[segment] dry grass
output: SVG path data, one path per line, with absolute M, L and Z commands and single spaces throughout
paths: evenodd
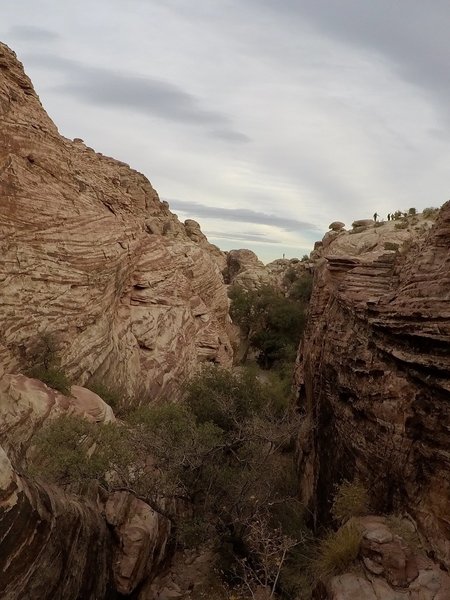
M 366 515 L 369 511 L 369 496 L 367 490 L 364 485 L 357 481 L 352 482 L 344 481 L 337 487 L 331 512 L 334 519 L 341 525 L 353 517 Z
M 316 581 L 323 581 L 335 576 L 343 573 L 350 568 L 358 556 L 362 534 L 361 530 L 356 523 L 350 522 L 345 525 L 335 532 L 331 532 L 324 538 L 319 543 L 316 556 L 312 563 L 313 574 Z

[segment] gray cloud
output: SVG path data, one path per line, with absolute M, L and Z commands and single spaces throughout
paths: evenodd
M 234 129 L 230 118 L 224 114 L 203 108 L 196 97 L 173 84 L 159 79 L 135 75 L 98 67 L 91 67 L 75 61 L 47 54 L 34 54 L 23 57 L 26 63 L 59 71 L 67 76 L 67 82 L 54 87 L 53 90 L 76 97 L 88 103 L 102 107 L 111 107 L 137 111 L 148 116 L 155 116 L 172 121 L 210 127 L 209 133 L 214 137 L 235 143 L 249 142 L 249 138 L 244 134 Z
M 17 25 L 10 28 L 5 36 L 17 41 L 52 42 L 57 40 L 61 37 L 59 34 L 48 29 L 35 26 Z
M 308 22 L 327 36 L 348 44 L 374 52 L 388 60 L 394 70 L 406 81 L 420 87 L 428 94 L 443 113 L 446 121 L 450 121 L 450 79 L 448 72 L 450 61 L 450 45 L 448 41 L 448 25 L 450 17 L 450 6 L 447 0 L 434 0 L 432 6 L 426 6 L 422 0 L 395 1 L 381 0 L 375 2 L 356 0 L 341 0 L 337 3 L 326 0 L 285 0 L 283 7 L 283 15 L 280 15 L 278 0 L 258 0 L 258 5 L 265 4 L 279 17 L 287 16 L 292 24 L 297 19 Z
M 281 243 L 281 240 L 275 239 L 265 235 L 256 233 L 255 234 L 239 233 L 234 234 L 222 232 L 212 231 L 207 232 L 208 237 L 223 239 L 249 241 L 259 242 L 260 243 L 277 244 Z
M 184 201 L 176 199 L 165 199 L 169 202 L 171 209 L 190 215 L 203 218 L 212 218 L 221 219 L 227 221 L 243 222 L 257 224 L 268 225 L 278 227 L 286 231 L 307 232 L 318 232 L 319 230 L 316 226 L 310 223 L 272 214 L 268 214 L 247 209 L 233 209 L 203 205 L 199 203 Z

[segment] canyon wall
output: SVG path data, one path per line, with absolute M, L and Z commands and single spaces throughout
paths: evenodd
M 312 510 L 316 523 L 327 521 L 335 485 L 344 479 L 359 478 L 369 486 L 374 512 L 407 512 L 414 520 L 429 545 L 430 555 L 443 564 L 450 565 L 450 402 L 450 201 L 442 207 L 436 222 L 427 234 L 421 228 L 407 239 L 399 249 L 387 251 L 380 228 L 368 232 L 373 241 L 364 247 L 365 233 L 339 235 L 319 248 L 307 330 L 299 351 L 296 372 L 300 408 L 303 418 L 298 444 L 302 499 Z
M 114 412 L 95 394 L 76 384 L 68 397 L 23 374 L 32 368 L 36 347 L 49 333 L 56 345 L 62 368 L 78 384 L 95 381 L 118 391 L 131 404 L 141 404 L 161 397 L 176 398 L 181 384 L 204 360 L 231 366 L 232 350 L 229 338 L 228 300 L 222 274 L 226 257 L 208 242 L 195 221 L 180 223 L 144 177 L 125 164 L 97 153 L 80 141 L 64 139 L 48 117 L 14 53 L 0 43 L 0 596 L 6 600 L 29 599 L 99 599 L 131 594 L 145 580 L 151 580 L 167 552 L 171 526 L 169 520 L 153 510 L 146 502 L 125 490 L 108 493 L 94 483 L 76 494 L 28 477 L 24 458 L 36 432 L 49 420 L 61 414 L 77 414 L 94 422 L 114 422 Z
M 27 364 L 30 344 L 44 332 L 53 334 L 58 343 L 64 369 L 80 384 L 95 378 L 124 391 L 128 397 L 140 401 L 174 394 L 178 383 L 193 371 L 199 362 L 206 360 L 231 365 L 232 351 L 228 335 L 228 301 L 221 273 L 225 261 L 219 250 L 208 243 L 195 222 L 181 223 L 160 200 L 148 180 L 125 164 L 95 152 L 80 140 L 71 141 L 62 137 L 43 109 L 30 81 L 12 51 L 0 44 L 0 297 L 0 374 L 18 372 Z

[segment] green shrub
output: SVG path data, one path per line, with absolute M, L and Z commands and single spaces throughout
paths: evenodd
M 344 573 L 357 558 L 359 553 L 360 544 L 362 537 L 361 531 L 357 524 L 350 522 L 343 526 L 337 532 L 331 532 L 319 542 L 316 555 L 311 564 L 313 574 L 317 581 L 326 580 L 334 576 Z
M 60 392 L 65 395 L 70 395 L 71 385 L 71 381 L 67 376 L 60 368 L 54 367 L 35 366 L 27 371 L 27 376 L 38 379 L 50 387 Z
M 337 487 L 331 511 L 333 517 L 339 524 L 343 524 L 353 517 L 366 515 L 369 510 L 369 497 L 368 492 L 364 485 L 357 481 L 352 482 L 344 481 Z
M 295 358 L 292 349 L 297 347 L 306 322 L 305 310 L 311 287 L 310 282 L 303 283 L 309 275 L 302 275 L 298 281 L 298 286 L 305 286 L 297 292 L 298 298 L 286 298 L 281 291 L 270 286 L 263 286 L 256 290 L 249 291 L 235 285 L 231 288 L 229 294 L 231 300 L 230 313 L 233 320 L 239 327 L 248 344 L 252 346 L 258 353 L 258 363 L 265 368 L 271 368 L 274 364 Z
M 86 421 L 80 417 L 72 415 L 64 415 L 51 422 L 38 433 L 33 440 L 34 444 L 28 458 L 28 467 L 31 474 L 57 484 L 69 484 L 94 479 L 105 481 L 106 474 L 110 471 L 126 469 L 132 464 L 133 456 L 127 438 L 125 429 L 113 424 L 100 425 Z
M 61 367 L 58 355 L 58 345 L 55 335 L 44 332 L 33 340 L 27 352 L 28 356 L 25 374 L 30 377 L 40 380 L 50 387 L 57 390 L 66 395 L 70 395 L 71 386 L 71 382 Z
M 408 213 L 409 216 L 414 216 L 418 213 L 417 212 L 416 208 L 412 207 L 413 208 L 409 208 Z

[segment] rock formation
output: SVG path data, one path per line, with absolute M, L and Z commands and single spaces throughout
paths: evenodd
M 144 177 L 125 164 L 92 151 L 79 139 L 72 141 L 62 138 L 42 107 L 32 85 L 12 51 L 0 43 L 0 517 L 0 595 L 3 600 L 32 599 L 97 600 L 133 592 L 144 579 L 151 579 L 166 555 L 171 523 L 127 490 L 109 494 L 94 484 L 77 496 L 23 475 L 24 458 L 34 435 L 47 421 L 63 414 L 77 414 L 96 423 L 115 421 L 113 411 L 100 397 L 77 384 L 68 397 L 23 374 L 33 364 L 33 346 L 48 333 L 56 343 L 62 369 L 80 385 L 92 379 L 121 391 L 130 403 L 140 404 L 162 396 L 176 397 L 179 385 L 203 360 L 231 365 L 232 352 L 228 334 L 228 300 L 221 272 L 226 261 L 218 249 L 208 243 L 195 222 L 180 223 Z
M 418 231 L 400 251 L 385 251 L 383 240 L 373 243 L 383 227 L 369 229 L 369 237 L 375 238 L 367 246 L 363 240 L 364 234 L 342 234 L 326 248 L 320 247 L 321 258 L 316 261 L 314 286 L 307 329 L 298 355 L 297 380 L 299 388 L 299 406 L 304 418 L 299 436 L 298 448 L 302 498 L 313 512 L 316 522 L 326 522 L 336 482 L 357 477 L 368 484 L 372 499 L 372 509 L 378 512 L 406 511 L 417 524 L 419 531 L 427 542 L 430 556 L 448 568 L 450 564 L 450 460 L 448 451 L 450 444 L 450 208 L 447 201 L 429 234 Z M 358 238 L 357 252 L 349 251 Z M 407 230 L 391 230 L 404 236 Z
M 321 596 L 327 600 L 396 600 L 400 598 L 404 600 L 444 600 L 450 597 L 450 577 L 428 558 L 424 554 L 420 547 L 420 541 L 416 540 L 408 522 L 391 523 L 385 518 L 372 516 L 358 519 L 356 521 L 362 532 L 358 563 L 359 569 L 331 578 L 325 586 L 325 594 Z M 412 540 L 404 539 L 402 530 L 406 530 L 406 537 Z M 396 533 L 394 525 L 401 530 Z
M 0 374 L 19 372 L 26 361 L 30 342 L 44 332 L 56 335 L 64 370 L 81 384 L 94 376 L 125 392 L 128 397 L 142 401 L 144 392 L 149 398 L 174 394 L 177 381 L 184 379 L 202 359 L 231 365 L 232 353 L 227 333 L 228 301 L 218 261 L 218 252 L 189 221 L 185 226 L 172 214 L 144 176 L 118 161 L 94 152 L 80 140 L 71 141 L 62 137 L 43 109 L 29 79 L 12 51 L 0 44 L 0 292 L 2 299 L 0 310 Z

